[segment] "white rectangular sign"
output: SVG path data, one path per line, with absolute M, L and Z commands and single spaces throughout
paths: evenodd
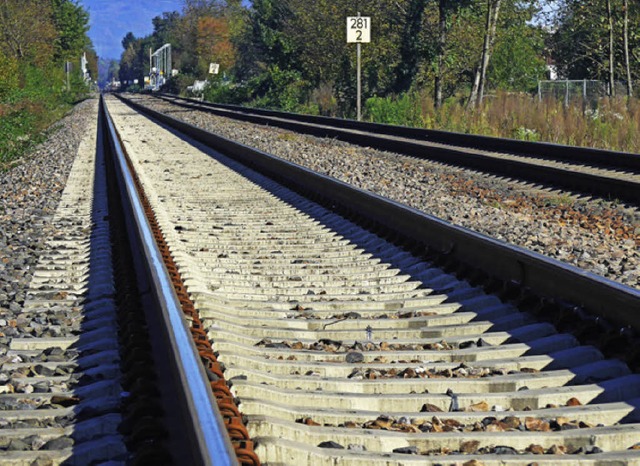
M 358 16 L 354 17 L 347 17 L 347 43 L 369 43 L 371 35 L 371 21 L 370 17 L 365 17 Z
M 210 63 L 209 72 L 209 74 L 218 74 L 219 72 L 219 64 L 217 63 Z

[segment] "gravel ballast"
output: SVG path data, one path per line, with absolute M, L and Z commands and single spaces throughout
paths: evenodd
M 358 186 L 404 203 L 446 220 L 553 257 L 633 287 L 640 287 L 640 215 L 637 211 L 598 200 L 592 201 L 537 190 L 520 183 L 511 182 L 457 168 L 360 147 L 334 140 L 296 134 L 288 131 L 229 120 L 201 112 L 187 112 L 179 108 L 175 115 L 201 127 Z M 58 123 L 48 139 L 31 154 L 0 174 L 0 319 L 10 318 L 21 309 L 34 265 L 48 235 L 48 223 L 57 205 L 80 142 L 88 125 L 96 124 L 91 112 L 91 100 L 77 105 L 73 112 Z M 175 107 L 153 100 L 155 108 L 168 110 Z
M 0 320 L 14 319 L 20 312 L 25 299 L 25 293 L 31 280 L 34 266 L 51 233 L 51 219 L 56 209 L 80 143 L 90 125 L 97 124 L 92 108 L 95 104 L 95 100 L 87 100 L 77 105 L 70 114 L 65 117 L 53 127 L 47 140 L 36 148 L 32 153 L 13 163 L 11 167 L 0 173 Z M 0 337 L 0 349 L 6 350 L 6 337 L 3 333 Z
M 150 97 L 143 97 L 145 104 L 218 134 L 408 205 L 445 220 L 546 255 L 633 287 L 640 288 L 640 213 L 637 209 L 604 200 L 579 198 L 573 194 L 540 189 L 529 184 L 507 180 L 469 170 L 358 146 L 335 140 L 297 134 L 290 131 L 231 120 L 199 111 L 190 111 Z

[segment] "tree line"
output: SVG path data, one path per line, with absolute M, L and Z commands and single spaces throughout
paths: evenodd
M 38 74 L 56 84 L 55 88 L 62 88 L 66 82 L 63 78 L 65 62 L 69 61 L 77 72 L 80 68 L 80 56 L 87 53 L 88 67 L 97 80 L 97 57 L 87 33 L 89 20 L 89 13 L 74 0 L 0 0 L 0 99 L 6 99 L 8 95 L 29 86 L 31 75 Z
M 88 89 L 80 73 L 80 58 L 85 52 L 92 77 L 97 78 L 97 57 L 87 33 L 89 21 L 88 12 L 74 0 L 0 0 L 0 170 L 3 163 L 19 155 L 37 140 L 37 135 L 68 109 Z M 65 66 L 67 62 L 71 63 L 72 72 L 67 80 Z
M 633 84 L 640 76 L 640 2 L 625 0 L 359 0 L 252 0 L 248 5 L 239 0 L 185 0 L 182 12 L 166 12 L 153 20 L 154 32 L 146 37 L 136 37 L 131 32 L 122 40 L 123 50 L 118 77 L 122 82 L 142 81 L 149 72 L 149 49 L 156 49 L 167 42 L 172 44 L 174 66 L 180 73 L 167 87 L 179 92 L 196 79 L 209 79 L 208 95 L 216 100 L 333 114 L 352 115 L 355 98 L 355 46 L 346 43 L 346 17 L 358 14 L 372 17 L 372 42 L 362 46 L 363 93 L 365 97 L 395 96 L 418 90 L 431 97 L 434 106 L 439 107 L 448 99 L 463 100 L 469 108 L 481 103 L 488 91 L 532 92 L 553 66 L 563 78 L 607 81 L 611 93 L 615 92 L 615 81 L 623 81 L 628 96 L 634 94 Z M 215 76 L 208 74 L 209 63 L 219 63 L 221 72 Z

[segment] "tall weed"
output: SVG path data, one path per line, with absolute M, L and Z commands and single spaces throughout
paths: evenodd
M 369 121 L 499 137 L 533 141 L 540 141 L 636 153 L 640 153 L 640 100 L 621 97 L 600 100 L 595 106 L 586 105 L 581 101 L 573 101 L 566 107 L 563 101 L 552 99 L 539 100 L 526 94 L 499 93 L 485 99 L 482 105 L 472 110 L 465 109 L 463 99 L 451 98 L 438 109 L 434 108 L 432 100 L 423 93 L 414 91 L 395 97 L 373 98 L 366 100 L 365 117 Z

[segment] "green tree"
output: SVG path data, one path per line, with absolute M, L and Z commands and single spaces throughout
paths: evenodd
M 552 45 L 554 57 L 561 74 L 570 79 L 606 79 L 608 70 L 607 49 L 607 42 L 608 38 L 607 29 L 608 22 L 605 2 L 601 0 L 563 0 L 560 14 L 557 19 L 557 28 Z
M 295 41 L 285 33 L 285 24 L 294 16 L 289 6 L 290 0 L 253 0 L 250 12 L 250 34 L 248 38 L 254 51 L 254 56 L 258 63 L 258 68 L 264 68 L 269 65 L 276 65 L 281 69 L 297 69 L 297 62 L 296 57 L 298 56 Z
M 165 12 L 160 16 L 155 16 L 152 20 L 154 30 L 152 34 L 153 38 L 153 43 L 158 47 L 170 42 L 172 46 L 172 62 L 174 67 L 178 69 L 183 69 L 183 63 L 182 57 L 186 50 L 188 51 L 192 49 L 194 45 L 184 44 L 178 40 L 177 32 L 181 19 L 180 13 L 176 11 L 171 12 Z
M 425 54 L 424 61 L 421 65 L 415 83 L 420 87 L 433 92 L 435 106 L 439 107 L 444 100 L 469 87 L 471 82 L 478 58 L 478 52 L 482 43 L 483 9 L 481 3 L 475 0 L 457 2 L 453 0 L 449 2 L 438 1 L 429 2 L 425 16 L 427 20 L 424 27 L 427 32 L 427 40 L 436 46 L 433 52 Z
M 596 79 L 610 82 L 609 88 L 614 90 L 610 83 L 619 77 L 630 81 L 639 79 L 640 71 L 637 61 L 640 57 L 640 5 L 636 2 L 629 2 L 626 6 L 623 0 L 563 0 L 556 19 L 556 30 L 551 44 L 554 58 L 562 75 L 570 79 Z M 625 59 L 628 51 L 629 60 Z
M 122 47 L 125 51 L 130 48 L 128 47 L 131 45 L 135 43 L 137 39 L 136 38 L 133 33 L 134 32 L 128 32 L 122 40 L 121 43 Z
M 491 63 L 488 70 L 487 81 L 494 88 L 512 91 L 532 91 L 536 88 L 538 80 L 543 79 L 546 73 L 545 50 L 545 41 L 548 35 L 543 29 L 531 20 L 540 13 L 535 2 L 526 2 L 520 1 L 515 3 L 508 2 L 503 5 L 502 20 L 497 36 Z
M 86 13 L 76 3 L 59 0 L 0 0 L 0 164 L 18 157 L 40 140 L 42 132 L 67 111 L 70 105 L 86 94 L 87 88 L 79 72 L 70 76 L 71 88 L 63 87 L 64 80 L 63 61 L 70 58 L 79 65 L 81 54 L 86 51 L 92 69 L 95 56 L 86 32 Z
M 487 78 L 488 82 L 495 88 L 512 91 L 534 91 L 538 81 L 544 78 L 546 71 L 546 64 L 543 57 L 544 49 L 544 33 L 537 29 L 527 25 L 518 27 L 508 27 L 503 31 L 496 44 Z
M 436 107 L 441 107 L 444 96 L 443 92 L 445 76 L 449 65 L 453 62 L 452 58 L 458 55 L 451 53 L 454 47 L 450 45 L 450 30 L 453 24 L 451 20 L 454 15 L 460 16 L 461 11 L 474 11 L 469 9 L 471 2 L 470 0 L 459 1 L 451 0 L 437 0 L 437 34 L 433 41 L 436 45 L 435 52 L 431 61 L 433 63 L 434 83 L 434 101 Z
M 36 0 L 3 0 L 0 4 L 0 42 L 5 55 L 16 58 L 26 64 L 33 63 L 41 66 L 52 61 L 53 49 L 52 44 L 58 36 L 53 20 L 51 6 Z
M 99 63 L 98 65 L 99 58 L 93 46 L 91 46 L 86 49 L 87 65 L 88 70 L 92 81 L 97 81 L 99 76 Z
M 480 62 L 476 67 L 474 79 L 470 96 L 468 102 L 469 107 L 475 106 L 477 102 L 482 103 L 484 92 L 486 85 L 486 74 L 495 42 L 496 35 L 500 10 L 502 4 L 502 0 L 487 0 L 486 25 L 484 31 L 484 37 Z
M 89 16 L 88 12 L 74 1 L 68 0 L 51 0 L 52 4 L 53 21 L 58 34 L 55 44 L 55 54 L 57 59 L 64 60 L 78 60 L 84 51 L 91 48 L 91 44 L 87 34 L 89 27 Z
M 123 52 L 120 62 L 120 67 L 118 71 L 119 80 L 123 83 L 128 82 L 131 86 L 136 79 L 141 87 L 144 82 L 144 77 L 149 75 L 149 50 L 157 48 L 158 45 L 154 42 L 152 35 L 142 38 L 136 38 L 128 34 L 126 37 L 127 41 L 123 40 L 123 44 L 127 43 L 127 49 Z
M 405 18 L 404 24 L 399 46 L 400 61 L 396 69 L 396 74 L 397 78 L 395 90 L 400 92 L 408 90 L 411 86 L 417 73 L 420 60 L 425 54 L 422 36 L 425 9 L 428 0 L 410 0 L 403 10 L 403 14 Z

